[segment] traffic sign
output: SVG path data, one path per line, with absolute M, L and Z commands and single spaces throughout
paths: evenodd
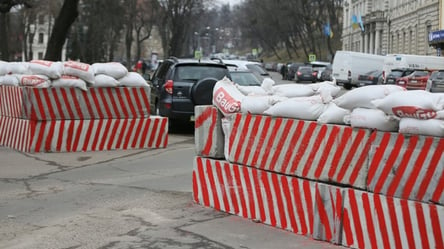
M 314 54 L 309 54 L 309 59 L 308 57 L 309 61 L 310 62 L 316 61 L 316 55 Z

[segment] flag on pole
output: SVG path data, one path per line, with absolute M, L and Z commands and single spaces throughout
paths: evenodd
M 359 28 L 360 26 L 361 31 L 364 31 L 364 25 L 362 20 L 362 16 L 360 15 L 359 15 L 358 20 Z
M 325 24 L 324 25 L 324 34 L 328 37 L 333 38 L 333 32 L 329 23 Z
M 354 16 L 353 14 L 351 22 L 352 24 L 352 28 L 355 29 L 359 28 L 358 18 L 355 14 Z

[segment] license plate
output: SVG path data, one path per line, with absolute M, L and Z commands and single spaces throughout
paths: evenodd
M 417 80 L 411 80 L 410 83 L 417 83 Z
M 195 118 L 193 114 L 190 118 L 190 121 L 193 122 L 195 121 Z

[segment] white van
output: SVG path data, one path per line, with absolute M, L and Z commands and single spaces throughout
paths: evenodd
M 437 56 L 414 55 L 406 54 L 388 54 L 384 60 L 383 69 L 383 73 L 384 83 L 386 83 L 386 79 L 390 72 L 394 69 L 401 68 L 422 69 L 426 69 L 435 70 L 444 69 L 444 58 Z
M 386 56 L 364 53 L 348 51 L 337 51 L 335 54 L 332 66 L 332 74 L 338 85 L 343 86 L 347 89 L 350 89 L 354 86 L 358 86 L 358 75 L 366 73 L 373 70 L 382 70 L 385 57 Z

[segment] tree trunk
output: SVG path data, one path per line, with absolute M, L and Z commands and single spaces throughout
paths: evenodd
M 8 41 L 7 22 L 7 14 L 5 13 L 0 13 L 0 34 L 3 38 L 0 46 L 1 46 L 1 59 L 7 61 L 9 61 L 9 50 Z

